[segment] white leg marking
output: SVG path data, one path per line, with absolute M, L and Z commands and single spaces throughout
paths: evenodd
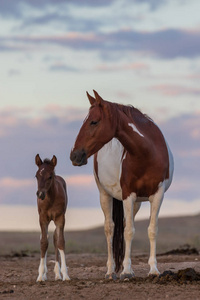
M 134 276 L 134 273 L 131 266 L 131 249 L 133 237 L 135 232 L 133 215 L 134 205 L 134 203 L 136 199 L 136 194 L 134 193 L 132 193 L 127 199 L 123 201 L 124 210 L 125 220 L 126 225 L 125 226 L 124 230 L 125 248 L 125 255 L 123 263 L 123 270 L 120 276 L 121 279 L 124 279 L 126 277 L 130 277 Z
M 152 274 L 158 275 L 160 274 L 157 268 L 156 251 L 156 241 L 158 230 L 158 216 L 160 208 L 164 195 L 165 188 L 165 184 L 164 183 L 160 183 L 158 190 L 155 194 L 155 195 L 150 196 L 149 199 L 151 207 L 151 211 L 150 222 L 148 229 L 148 235 L 150 243 L 150 255 L 148 263 L 150 266 L 150 270 L 149 275 Z
M 60 271 L 60 266 L 58 261 L 56 261 L 55 264 L 54 270 L 55 276 L 55 280 L 61 280 L 62 279 Z
M 61 260 L 61 272 L 63 276 L 63 281 L 68 280 L 70 280 L 70 277 L 69 279 L 66 263 L 65 254 L 63 250 L 58 249 L 60 254 Z
M 47 280 L 47 267 L 46 263 L 47 253 L 46 253 L 44 258 L 42 258 L 40 259 L 40 263 L 38 271 L 39 275 L 38 274 L 37 282 L 43 281 Z
M 128 123 L 128 126 L 132 127 L 133 131 L 134 131 L 140 135 L 142 137 L 144 137 L 144 135 L 140 133 L 136 126 L 132 123 Z
M 108 279 L 113 279 L 113 277 L 115 273 L 115 264 L 113 256 L 113 252 L 112 248 L 114 229 L 114 223 L 112 217 L 112 197 L 107 194 L 104 190 L 101 190 L 100 193 L 100 199 L 101 207 L 103 211 L 105 219 L 104 225 L 104 229 L 106 237 L 107 243 L 108 254 L 107 265 L 107 272 L 105 276 Z

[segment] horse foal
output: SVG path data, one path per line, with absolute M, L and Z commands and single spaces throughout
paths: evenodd
M 64 236 L 65 214 L 67 206 L 67 197 L 66 184 L 63 178 L 55 174 L 54 169 L 57 163 L 57 159 L 55 155 L 51 160 L 47 159 L 42 161 L 38 153 L 35 158 L 35 162 L 38 167 L 38 170 L 36 174 L 38 188 L 37 193 L 37 203 L 38 207 L 39 219 L 41 230 L 41 237 L 40 241 L 41 255 L 40 263 L 38 271 L 39 273 L 37 280 L 38 282 L 47 280 L 47 264 L 46 264 L 48 244 L 48 226 L 51 221 L 54 221 L 56 228 L 54 232 L 55 261 L 54 274 L 55 272 L 55 280 L 63 279 L 63 280 L 70 280 L 68 275 L 65 257 L 65 243 Z M 61 260 L 61 269 L 59 263 L 59 253 Z

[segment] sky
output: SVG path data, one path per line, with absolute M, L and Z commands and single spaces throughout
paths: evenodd
M 145 0 L 95 0 L 76 0 L 70 1 L 56 0 L 0 0 L 0 172 L 0 205 L 36 205 L 36 181 L 34 177 L 37 169 L 34 163 L 35 154 L 39 153 L 42 158 L 57 156 L 58 162 L 56 173 L 64 177 L 67 182 L 70 208 L 82 208 L 99 207 L 98 191 L 93 178 L 93 166 L 91 157 L 87 166 L 79 167 L 72 166 L 69 156 L 78 132 L 89 108 L 86 92 L 92 93 L 94 88 L 104 99 L 114 102 L 133 105 L 149 115 L 159 125 L 169 144 L 175 158 L 175 171 L 173 183 L 165 198 L 166 203 L 176 203 L 177 214 L 180 207 L 194 207 L 194 203 L 200 204 L 200 194 L 199 190 L 200 178 L 199 172 L 200 162 L 200 16 L 200 0 L 171 0 L 167 1 Z M 196 213 L 200 213 L 200 206 L 196 204 Z

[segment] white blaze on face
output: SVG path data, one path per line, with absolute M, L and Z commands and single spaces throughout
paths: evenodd
M 136 126 L 132 123 L 128 123 L 128 126 L 132 127 L 133 131 L 134 131 L 140 135 L 142 137 L 144 137 L 144 135 L 140 133 Z
M 40 170 L 40 174 L 42 177 L 42 173 L 44 170 L 44 168 Z

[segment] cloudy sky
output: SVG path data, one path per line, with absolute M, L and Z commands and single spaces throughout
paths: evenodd
M 166 201 L 183 204 L 200 203 L 200 194 L 199 190 L 200 178 L 199 172 L 200 164 L 200 15 L 200 0 L 171 0 L 167 1 L 145 0 L 98 0 L 94 1 L 90 0 L 41 0 L 0 0 L 0 145 L 1 149 L 0 164 L 0 204 L 35 205 L 36 199 L 36 190 L 34 157 L 38 153 L 44 158 L 55 154 L 58 159 L 57 173 L 65 177 L 68 187 L 70 207 L 99 207 L 98 193 L 92 174 L 92 158 L 87 166 L 73 168 L 69 159 L 69 154 L 76 136 L 89 107 L 89 103 L 86 97 L 86 91 L 91 92 L 94 88 L 104 99 L 125 104 L 131 104 L 151 116 L 161 128 L 169 143 L 175 158 L 175 173 L 173 185 L 166 195 Z

